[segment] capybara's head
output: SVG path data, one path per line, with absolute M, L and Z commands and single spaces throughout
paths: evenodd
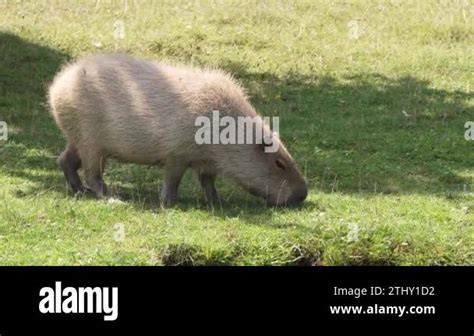
M 222 157 L 225 161 L 219 165 L 225 167 L 223 172 L 252 194 L 264 198 L 268 205 L 280 206 L 301 204 L 306 198 L 308 191 L 307 183 L 305 178 L 298 167 L 295 161 L 285 147 L 277 137 L 272 141 L 278 141 L 277 151 L 271 152 L 265 152 L 266 143 L 258 144 L 231 145 L 221 148 L 227 152 Z
M 213 132 L 219 128 L 218 136 L 227 141 L 212 146 L 214 163 L 222 174 L 236 182 L 252 194 L 264 198 L 268 205 L 296 205 L 302 203 L 307 197 L 308 189 L 306 180 L 291 155 L 280 140 L 278 133 L 279 117 L 273 117 L 273 131 L 270 127 L 269 119 L 260 117 L 249 101 L 242 88 L 238 85 L 228 76 L 218 76 L 215 86 L 209 85 L 212 89 L 206 96 L 211 102 L 203 109 L 209 111 L 209 105 L 213 107 L 212 118 L 218 121 L 220 116 L 224 116 L 220 121 L 218 128 L 212 128 Z

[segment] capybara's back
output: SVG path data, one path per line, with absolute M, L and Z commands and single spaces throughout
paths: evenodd
M 166 205 L 172 205 L 176 200 L 179 181 L 187 167 L 194 168 L 206 192 L 206 197 L 211 200 L 217 196 L 214 187 L 215 176 L 219 173 L 230 176 L 243 186 L 246 173 L 250 177 L 256 174 L 254 166 L 234 168 L 229 166 L 229 162 L 247 160 L 239 156 L 236 160 L 228 151 L 242 157 L 242 146 L 235 150 L 213 146 L 208 147 L 197 144 L 194 137 L 196 116 L 209 115 L 212 110 L 218 109 L 234 116 L 244 115 L 253 117 L 257 115 L 240 87 L 229 76 L 218 70 L 202 70 L 181 66 L 172 66 L 162 63 L 143 60 L 120 54 L 89 56 L 65 66 L 53 81 L 49 91 L 49 101 L 54 119 L 69 142 L 58 160 L 72 189 L 76 192 L 86 191 L 76 171 L 82 166 L 87 184 L 99 198 L 107 192 L 102 176 L 107 157 L 126 162 L 146 164 L 158 164 L 165 167 L 165 179 L 162 202 Z M 298 187 L 305 196 L 306 185 L 291 157 L 282 146 L 281 155 L 295 168 L 291 177 L 301 179 Z M 286 189 L 287 199 L 292 201 Z M 281 175 L 275 178 L 281 180 Z
M 180 92 L 178 73 L 169 71 L 169 67 L 163 64 L 155 63 L 139 60 L 123 55 L 99 55 L 81 60 L 66 67 L 55 79 L 50 89 L 50 103 L 53 114 L 59 126 L 72 144 L 82 148 L 94 149 L 97 153 L 92 154 L 116 157 L 126 161 L 152 164 L 167 156 L 178 146 L 191 147 L 193 137 L 185 135 L 193 131 L 194 125 L 191 119 L 187 116 L 189 112 Z M 194 75 L 190 70 L 186 76 Z M 179 72 L 185 72 L 184 68 Z

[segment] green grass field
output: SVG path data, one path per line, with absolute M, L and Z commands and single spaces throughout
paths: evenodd
M 172 2 L 40 1 L 20 2 L 0 1 L 0 119 L 9 123 L 9 140 L 0 142 L 0 264 L 7 265 L 411 265 L 474 264 L 474 141 L 464 140 L 464 123 L 474 120 L 474 4 L 470 1 L 264 1 L 244 3 L 227 1 Z M 275 209 L 220 179 L 218 185 L 223 202 L 212 210 L 205 205 L 200 189 L 190 173 L 182 182 L 179 206 L 165 211 L 157 206 L 162 173 L 158 168 L 111 163 L 104 178 L 118 201 L 99 201 L 87 196 L 75 196 L 69 192 L 55 159 L 66 144 L 48 112 L 45 95 L 49 83 L 62 63 L 81 55 L 118 50 L 139 56 L 227 69 L 247 88 L 253 104 L 264 116 L 279 116 L 281 136 L 310 181 L 310 196 L 301 208 Z M 123 22 L 125 29 L 123 39 L 116 35 L 116 20 Z

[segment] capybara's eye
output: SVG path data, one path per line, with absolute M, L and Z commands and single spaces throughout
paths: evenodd
M 285 166 L 283 162 L 282 161 L 282 160 L 277 159 L 275 162 L 275 163 L 277 166 L 279 168 L 284 170 L 285 168 Z

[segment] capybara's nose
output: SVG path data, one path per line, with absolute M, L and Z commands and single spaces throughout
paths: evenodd
M 301 185 L 294 189 L 288 201 L 289 204 L 299 204 L 303 202 L 306 198 L 308 193 L 308 190 L 306 185 Z

